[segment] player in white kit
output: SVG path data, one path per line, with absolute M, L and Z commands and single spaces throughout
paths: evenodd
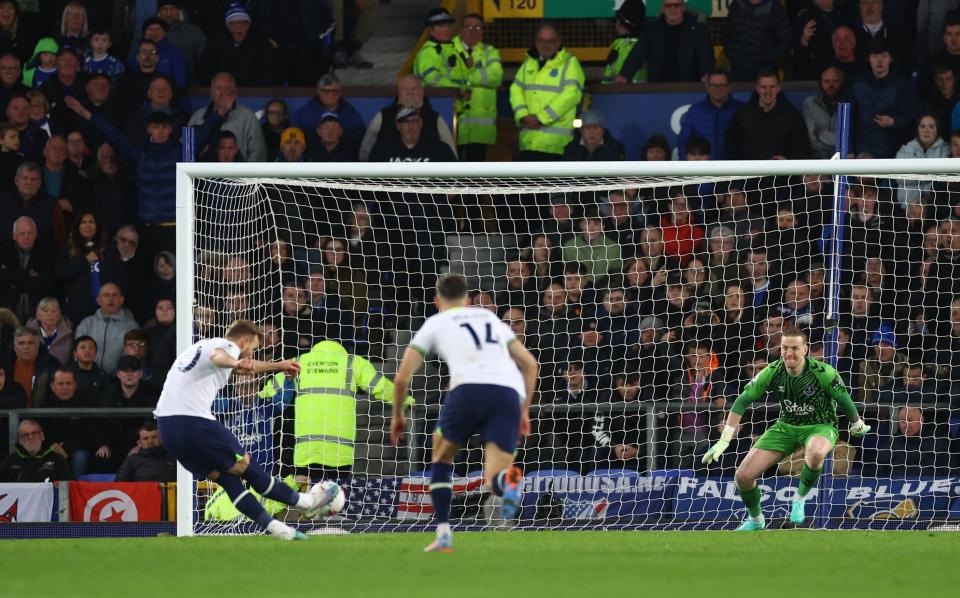
M 452 544 L 449 517 L 452 494 L 453 457 L 475 432 L 480 434 L 485 456 L 484 477 L 487 488 L 503 499 L 502 513 L 505 519 L 513 519 L 519 514 L 522 474 L 513 461 L 518 438 L 529 433 L 530 425 L 528 411 L 535 389 L 539 366 L 535 358 L 516 338 L 509 327 L 488 310 L 466 306 L 467 285 L 463 275 L 445 274 L 438 279 L 435 302 L 440 312 L 426 320 L 405 351 L 395 379 L 391 439 L 396 445 L 406 428 L 403 408 L 411 377 L 421 366 L 426 355 L 437 354 L 450 368 L 450 388 L 445 397 L 438 424 L 434 432 L 430 490 L 437 531 L 437 538 L 424 551 L 452 552 Z
M 307 493 L 299 493 L 250 463 L 250 454 L 244 454 L 236 437 L 214 417 L 211 410 L 213 402 L 233 371 L 247 375 L 264 372 L 282 371 L 294 377 L 299 371 L 299 365 L 293 361 L 266 362 L 254 360 L 251 356 L 263 340 L 263 333 L 254 323 L 239 319 L 228 328 L 225 337 L 201 340 L 179 355 L 170 369 L 155 411 L 161 440 L 167 451 L 199 480 L 209 478 L 223 488 L 237 509 L 269 533 L 283 539 L 302 540 L 308 536 L 271 517 L 247 488 L 251 488 L 262 496 L 279 501 L 299 509 L 309 518 L 316 517 L 340 491 L 335 484 L 323 491 L 318 483 Z M 240 480 L 248 482 L 246 488 Z

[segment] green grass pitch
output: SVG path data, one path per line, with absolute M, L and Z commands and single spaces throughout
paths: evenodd
M 425 554 L 420 551 L 432 534 L 362 534 L 312 537 L 308 542 L 282 542 L 268 537 L 222 537 L 0 541 L 0 597 L 104 596 L 249 597 L 446 597 L 482 596 L 486 598 L 664 596 L 675 598 L 691 596 L 756 596 L 785 597 L 880 596 L 919 597 L 960 596 L 960 532 L 833 532 L 793 530 L 756 533 L 704 532 L 495 532 L 456 534 L 454 554 Z

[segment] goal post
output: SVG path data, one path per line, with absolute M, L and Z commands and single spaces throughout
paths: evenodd
M 931 253 L 947 251 L 960 162 L 954 159 L 555 163 L 182 163 L 177 165 L 177 345 L 180 352 L 200 337 L 221 333 L 231 318 L 247 317 L 270 328 L 269 358 L 296 356 L 323 338 L 338 340 L 390 378 L 411 335 L 430 312 L 435 276 L 448 270 L 466 275 L 480 307 L 492 308 L 519 332 L 541 360 L 540 388 L 532 415 L 536 429 L 517 456 L 528 475 L 521 527 L 724 529 L 741 511 L 731 473 L 757 436 L 779 416 L 779 405 L 757 402 L 745 418 L 744 433 L 721 468 L 701 468 L 699 457 L 714 438 L 717 418 L 729 408 L 751 369 L 776 358 L 779 334 L 789 326 L 805 327 L 819 356 L 832 333 L 846 337 L 843 378 L 876 436 L 863 444 L 846 438 L 846 420 L 839 415 L 845 474 L 824 477 L 830 486 L 819 489 L 816 525 L 826 527 L 908 527 L 960 517 L 951 495 L 957 416 L 950 359 L 939 348 L 951 344 L 951 285 L 930 283 Z M 399 450 L 388 445 L 389 405 L 365 392 L 356 393 L 356 430 L 349 430 L 353 468 L 347 467 L 348 508 L 327 527 L 377 531 L 419 529 L 429 521 L 429 437 L 440 411 L 447 374 L 430 361 L 413 384 L 412 434 Z M 240 431 L 270 475 L 315 477 L 322 466 L 293 464 L 295 388 L 264 394 L 268 379 L 230 382 L 217 406 L 223 422 Z M 847 194 L 856 194 L 858 238 L 840 240 L 841 251 L 859 258 L 839 275 L 844 296 L 810 296 L 817 270 L 826 268 L 825 228 Z M 458 457 L 454 502 L 457 522 L 478 529 L 505 525 L 477 476 L 479 450 L 473 442 Z M 209 517 L 212 487 L 199 491 L 189 472 L 178 466 L 177 534 L 250 532 L 250 525 Z M 800 470 L 787 461 L 764 481 L 764 510 L 781 519 Z M 612 232 L 611 193 L 627 199 L 629 224 Z M 725 321 L 730 293 L 740 292 L 752 319 Z M 804 186 L 814 175 L 844 193 L 839 202 Z M 915 317 L 925 320 L 934 345 L 913 347 Z M 572 225 L 556 231 L 552 205 L 569 205 Z M 659 232 L 665 256 L 646 255 L 652 229 Z M 921 365 L 922 385 L 901 387 L 912 365 Z M 827 300 L 840 309 L 837 326 L 825 331 Z M 720 206 L 738 192 L 747 199 L 743 210 Z M 923 204 L 919 234 L 910 204 Z M 711 251 L 711 239 L 735 247 Z M 762 258 L 769 275 L 755 276 Z M 909 450 L 933 451 L 918 460 Z M 598 237 L 588 220 L 603 223 Z M 691 221 L 674 220 L 685 209 Z M 960 340 L 960 302 L 955 330 Z M 590 396 L 581 403 L 562 397 Z

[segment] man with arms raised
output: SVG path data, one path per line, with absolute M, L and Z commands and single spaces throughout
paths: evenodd
M 406 426 L 403 410 L 411 377 L 422 366 L 425 355 L 437 354 L 450 368 L 450 386 L 434 435 L 430 491 L 437 528 L 437 539 L 425 548 L 426 552 L 452 552 L 452 536 L 448 522 L 452 497 L 453 457 L 474 433 L 480 432 L 485 454 L 484 475 L 486 487 L 503 498 L 502 515 L 509 520 L 517 516 L 520 506 L 522 475 L 512 462 L 518 438 L 530 432 L 528 411 L 535 389 L 539 366 L 535 358 L 517 340 L 510 328 L 487 309 L 466 307 L 467 285 L 464 276 L 446 273 L 438 279 L 435 303 L 441 312 L 427 319 L 416 334 L 405 352 L 395 379 L 391 440 L 396 445 Z
M 701 459 L 704 464 L 717 461 L 735 436 L 737 428 L 747 407 L 770 391 L 781 405 L 780 417 L 755 443 L 736 471 L 735 480 L 748 515 L 737 531 L 751 531 L 764 529 L 766 524 L 760 507 L 761 493 L 756 481 L 766 470 L 800 447 L 805 447 L 804 459 L 797 496 L 792 505 L 789 521 L 798 525 L 805 520 L 805 501 L 817 483 L 826 457 L 833 449 L 839 436 L 836 411 L 837 404 L 850 421 L 849 433 L 858 439 L 871 430 L 859 416 L 856 408 L 837 371 L 829 365 L 807 356 L 808 348 L 806 331 L 793 329 L 783 332 L 780 346 L 781 358 L 768 365 L 749 382 L 732 407 L 720 438 Z
M 323 491 L 318 483 L 307 493 L 298 493 L 250 463 L 250 454 L 244 454 L 236 437 L 214 417 L 211 410 L 212 404 L 234 369 L 244 375 L 278 371 L 291 375 L 299 374 L 300 366 L 294 361 L 265 362 L 252 359 L 253 353 L 263 341 L 263 332 L 248 320 L 236 320 L 228 329 L 224 338 L 214 338 L 201 340 L 179 355 L 170 370 L 155 412 L 161 441 L 171 456 L 175 458 L 198 479 L 209 478 L 223 488 L 237 509 L 269 533 L 285 540 L 304 540 L 308 536 L 271 517 L 249 490 L 254 490 L 262 496 L 297 508 L 310 518 L 315 517 L 340 491 L 336 484 Z M 246 480 L 247 488 L 240 482 Z

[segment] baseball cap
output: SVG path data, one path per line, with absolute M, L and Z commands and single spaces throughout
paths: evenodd
M 402 106 L 398 112 L 395 120 L 399 122 L 404 120 L 414 115 L 419 116 L 420 113 L 419 108 L 415 108 L 410 106 Z
M 332 120 L 337 122 L 341 122 L 339 115 L 335 112 L 328 111 L 323 113 L 320 118 L 319 122 L 321 123 L 326 122 Z
M 296 127 L 288 127 L 281 133 L 280 141 L 281 147 L 286 142 L 294 140 L 299 140 L 301 144 L 306 145 L 305 135 L 302 130 Z
M 598 126 L 604 126 L 604 118 L 602 113 L 597 110 L 591 109 L 585 111 L 581 116 L 581 126 L 595 125 Z
M 143 21 L 141 29 L 142 33 L 146 32 L 147 28 L 153 25 L 157 25 L 161 27 L 166 31 L 168 28 L 168 24 L 162 19 L 156 16 L 147 18 Z
M 117 363 L 117 371 L 138 371 L 142 369 L 142 364 L 139 358 L 130 355 L 122 355 Z

